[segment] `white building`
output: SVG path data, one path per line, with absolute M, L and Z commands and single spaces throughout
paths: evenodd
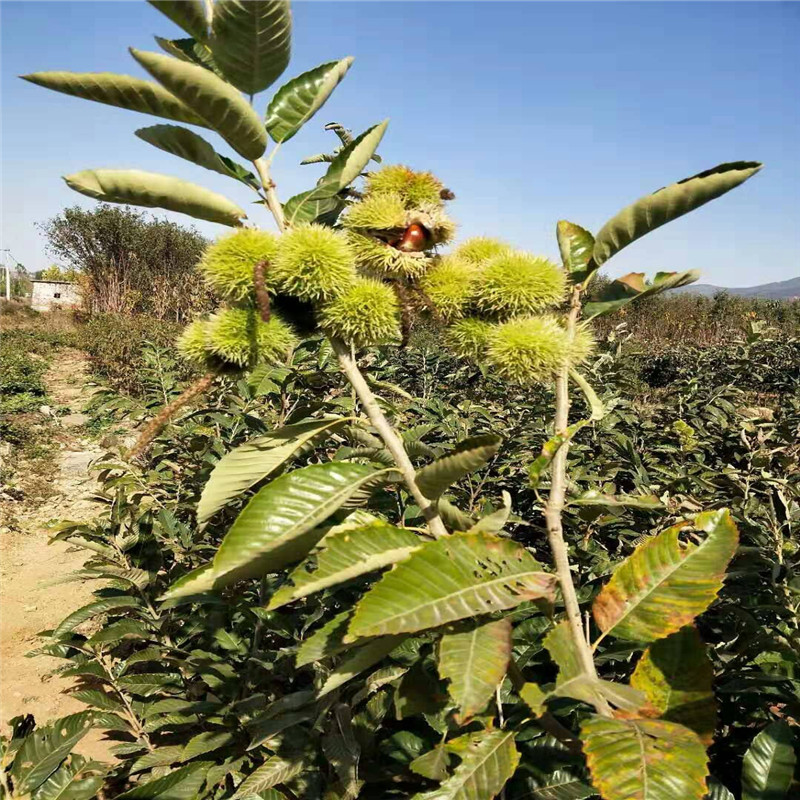
M 31 307 L 37 311 L 47 311 L 57 308 L 74 308 L 80 306 L 80 294 L 78 284 L 66 281 L 32 280 L 33 287 L 31 298 Z

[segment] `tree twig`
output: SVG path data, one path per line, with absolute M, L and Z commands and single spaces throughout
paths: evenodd
M 265 281 L 265 274 L 268 263 L 266 260 L 261 260 L 254 265 L 254 284 L 256 301 L 262 321 L 267 324 L 270 320 L 271 312 L 269 294 L 266 288 Z
M 275 185 L 271 178 L 267 161 L 262 157 L 253 162 L 260 178 L 265 195 L 265 201 L 269 210 L 272 214 L 281 233 L 287 228 L 282 206 L 278 198 Z
M 416 481 L 416 471 L 404 447 L 402 441 L 386 418 L 377 402 L 376 398 L 352 356 L 348 347 L 341 339 L 331 338 L 331 345 L 339 360 L 340 367 L 353 387 L 372 424 L 378 432 L 395 461 L 411 494 L 426 520 L 430 531 L 434 537 L 439 538 L 448 535 L 436 505 L 422 493 Z
M 565 441 L 555 454 L 551 468 L 551 486 L 544 512 L 549 542 L 553 555 L 572 640 L 583 672 L 591 678 L 598 678 L 590 645 L 584 635 L 580 607 L 572 577 L 567 546 L 563 534 L 562 516 L 566 492 L 566 469 L 569 441 Z M 565 365 L 556 376 L 555 433 L 563 435 L 568 427 L 569 402 L 569 370 Z M 567 318 L 567 329 L 570 337 L 574 336 L 581 306 L 579 288 L 575 287 L 572 292 L 569 312 Z M 595 704 L 598 713 L 610 716 L 610 708 L 603 698 L 598 697 Z

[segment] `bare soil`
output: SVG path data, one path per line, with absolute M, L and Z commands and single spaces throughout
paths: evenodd
M 64 349 L 55 355 L 45 379 L 53 406 L 68 406 L 71 413 L 52 422 L 52 434 L 58 445 L 47 474 L 38 476 L 47 482 L 49 491 L 37 502 L 28 497 L 17 502 L 3 504 L 0 532 L 0 724 L 5 732 L 9 718 L 21 714 L 33 714 L 39 723 L 86 709 L 84 705 L 64 693 L 70 684 L 70 679 L 48 678 L 48 672 L 64 661 L 42 656 L 30 658 L 25 654 L 39 645 L 36 633 L 52 628 L 72 611 L 91 601 L 92 582 L 49 583 L 82 567 L 86 552 L 72 551 L 68 544 L 61 542 L 50 544 L 47 523 L 53 519 L 88 521 L 99 513 L 101 506 L 89 499 L 97 484 L 89 466 L 104 452 L 99 445 L 80 435 L 80 427 L 84 419 L 80 412 L 92 393 L 87 387 L 86 361 L 80 351 Z M 109 760 L 108 746 L 98 737 L 90 734 L 78 749 L 85 755 L 103 760 Z

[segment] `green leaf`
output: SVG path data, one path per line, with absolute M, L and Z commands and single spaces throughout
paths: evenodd
M 322 697 L 341 686 L 357 675 L 379 662 L 400 644 L 405 639 L 405 635 L 390 635 L 376 638 L 359 647 L 352 650 L 351 654 L 340 663 L 329 675 L 319 692 L 317 697 Z
M 217 153 L 210 144 L 201 137 L 188 129 L 179 126 L 167 125 L 157 125 L 135 130 L 135 136 L 162 150 L 205 168 L 240 181 L 246 185 L 257 188 L 259 184 L 254 175 L 244 167 L 228 158 Z
M 172 688 L 181 685 L 181 676 L 177 673 L 140 673 L 142 674 L 127 675 L 118 681 L 120 688 L 124 689 L 133 694 L 145 697 L 161 692 L 165 687 Z
M 204 731 L 191 738 L 184 748 L 181 754 L 180 761 L 185 762 L 207 753 L 212 752 L 226 746 L 233 741 L 233 734 L 226 731 Z
M 155 767 L 166 766 L 170 766 L 181 761 L 181 756 L 184 750 L 184 745 L 169 745 L 160 747 L 147 753 L 136 760 L 129 769 L 129 773 L 132 774 L 143 771 L 149 771 Z
M 541 566 L 521 545 L 483 533 L 459 533 L 424 545 L 385 575 L 358 603 L 347 635 L 350 640 L 358 637 L 416 631 L 435 627 L 479 614 L 512 608 L 526 600 L 553 599 L 555 577 L 542 571 Z
M 305 768 L 301 758 L 288 759 L 277 755 L 272 755 L 257 769 L 244 779 L 233 798 L 244 798 L 252 795 L 256 795 L 279 784 L 287 782 L 300 773 Z
M 288 582 L 277 591 L 270 600 L 268 609 L 276 609 L 290 602 L 402 560 L 421 546 L 422 542 L 413 532 L 397 528 L 382 521 L 378 521 L 363 527 L 344 530 L 329 534 L 321 541 L 319 550 L 311 555 L 309 559 L 297 566 L 288 577 Z
M 156 43 L 168 54 L 179 59 L 207 68 L 219 75 L 220 73 L 214 61 L 210 50 L 207 45 L 192 38 L 187 38 L 170 40 L 159 36 L 154 36 Z
M 604 800 L 620 800 L 630 798 L 645 800 L 701 800 L 706 792 L 707 758 L 703 744 L 693 732 L 675 723 L 659 720 L 623 720 L 593 716 L 581 724 L 581 737 L 585 754 L 594 785 Z
M 314 662 L 326 657 L 332 656 L 351 648 L 352 644 L 346 644 L 344 640 L 352 613 L 351 608 L 337 615 L 316 631 L 300 645 L 296 657 L 296 667 L 300 667 Z
M 586 320 L 616 311 L 634 300 L 656 295 L 665 291 L 694 283 L 699 277 L 699 271 L 691 270 L 683 273 L 671 272 L 660 272 L 656 274 L 652 282 L 647 282 L 643 273 L 630 273 L 613 281 L 603 288 L 596 300 L 585 304 L 583 311 Z
M 777 721 L 764 728 L 754 739 L 744 758 L 742 773 L 742 800 L 781 800 L 786 796 L 792 781 L 796 760 L 793 731 L 785 721 Z
M 589 490 L 578 497 L 570 498 L 567 504 L 578 506 L 599 506 L 611 508 L 620 508 L 627 507 L 651 510 L 665 507 L 663 503 L 657 496 L 651 494 L 645 495 L 633 495 L 621 494 L 613 495 L 601 493 L 595 490 Z
M 160 602 L 174 601 L 182 598 L 191 597 L 212 590 L 215 585 L 215 576 L 212 562 L 211 562 L 193 570 L 175 581 L 165 593 L 159 598 Z
M 503 506 L 483 517 L 468 529 L 468 532 L 476 532 L 499 533 L 508 521 L 512 510 L 512 502 L 510 493 L 504 490 L 502 491 L 503 502 Z
M 147 0 L 150 4 L 189 34 L 201 41 L 207 38 L 208 28 L 205 10 L 202 0 Z
M 447 496 L 443 496 L 438 499 L 437 508 L 441 517 L 447 526 L 452 530 L 475 532 L 473 529 L 477 523 L 473 518 L 455 506 Z
M 561 447 L 572 440 L 577 433 L 592 420 L 586 419 L 577 422 L 567 427 L 564 432 L 553 436 L 543 445 L 540 455 L 532 462 L 528 469 L 529 484 L 531 488 L 537 488 L 544 473 Z
M 557 239 L 564 268 L 573 284 L 583 284 L 591 276 L 598 266 L 591 260 L 594 246 L 594 238 L 590 232 L 575 224 L 562 219 L 557 224 Z
M 137 170 L 96 169 L 84 171 L 65 176 L 64 180 L 70 188 L 80 193 L 104 202 L 129 204 L 151 208 L 156 207 L 186 214 L 193 217 L 234 227 L 241 226 L 241 219 L 246 218 L 246 213 L 237 205 L 223 196 L 212 191 L 178 178 Z
M 514 743 L 515 731 L 496 730 L 470 735 L 463 748 L 455 751 L 462 759 L 450 778 L 444 781 L 437 789 L 414 795 L 414 800 L 490 800 L 497 796 L 516 769 L 520 757 Z
M 716 724 L 716 711 L 712 687 L 713 669 L 705 644 L 694 626 L 686 626 L 675 633 L 650 645 L 638 663 L 630 681 L 631 686 L 645 693 L 647 701 L 646 716 L 658 717 L 684 725 L 694 731 L 707 746 L 711 744 Z
M 594 788 L 583 780 L 566 770 L 557 770 L 541 779 L 535 779 L 531 776 L 526 776 L 525 788 L 530 791 L 524 795 L 526 800 L 585 800 L 596 795 Z
M 316 196 L 316 190 L 312 189 L 289 198 L 283 205 L 284 215 L 294 225 L 313 222 L 322 217 L 326 217 L 330 215 L 337 216 L 346 206 L 346 202 L 338 195 L 320 198 Z
M 482 467 L 496 454 L 502 442 L 501 436 L 487 434 L 466 439 L 458 443 L 452 451 L 417 471 L 416 476 L 417 484 L 425 496 L 432 499 L 438 498 L 455 482 Z
M 77 744 L 93 726 L 93 712 L 85 711 L 54 720 L 50 725 L 36 728 L 25 738 L 16 755 L 11 771 L 14 781 L 15 795 L 21 797 L 32 792 L 49 778 Z
M 365 485 L 371 485 L 381 473 L 366 465 L 333 462 L 307 466 L 282 475 L 260 490 L 242 511 L 223 540 L 214 559 L 214 576 L 217 585 L 227 585 L 233 581 L 277 571 L 305 556 L 324 534 L 324 530 L 317 527 L 358 492 Z
M 340 703 L 335 706 L 333 716 L 321 741 L 322 750 L 327 762 L 334 770 L 338 778 L 338 784 L 336 794 L 337 800 L 356 800 L 364 782 L 359 780 L 358 773 L 359 760 L 361 749 L 354 733 L 350 710 L 347 705 Z
M 253 95 L 269 87 L 284 71 L 289 63 L 291 48 L 291 14 L 288 0 L 216 0 L 213 13 L 210 44 L 216 62 L 227 79 L 242 92 Z
M 211 765 L 207 762 L 197 762 L 177 769 L 164 776 L 147 781 L 138 785 L 133 789 L 116 796 L 117 800 L 196 800 L 200 795 L 200 790 L 205 780 L 206 773 Z
M 124 619 L 110 625 L 106 625 L 90 637 L 87 641 L 87 645 L 94 646 L 101 644 L 116 643 L 126 638 L 154 638 L 152 633 L 144 623 L 130 619 Z
M 83 690 L 72 691 L 69 696 L 79 701 L 98 709 L 115 712 L 125 712 L 125 707 L 119 700 L 102 690 L 96 689 L 81 689 Z
M 330 62 L 303 73 L 290 81 L 278 90 L 268 106 L 266 116 L 266 127 L 269 134 L 275 142 L 280 143 L 290 140 L 314 115 L 324 104 L 345 75 L 353 62 L 352 56 L 338 61 Z
M 584 670 L 572 637 L 569 622 L 565 620 L 560 623 L 545 637 L 543 644 L 560 669 L 555 687 L 552 691 L 541 697 L 537 697 L 532 687 L 522 696 L 531 700 L 531 707 L 537 714 L 542 712 L 534 707 L 534 700 L 540 705 L 546 700 L 553 696 L 573 698 L 596 706 L 602 699 L 625 712 L 637 713 L 646 700 L 643 692 L 629 686 L 602 679 Z
M 621 211 L 605 224 L 597 234 L 593 252 L 594 261 L 599 266 L 629 244 L 649 232 L 695 209 L 741 184 L 761 169 L 761 162 L 742 162 L 725 163 L 663 188 L 638 200 Z
M 648 643 L 673 633 L 691 622 L 709 606 L 721 589 L 726 569 L 737 548 L 738 533 L 729 512 L 725 509 L 698 514 L 693 525 L 708 534 L 701 544 L 683 543 L 679 540 L 680 532 L 688 525 L 680 523 L 645 541 L 618 567 L 596 598 L 593 605 L 594 618 L 602 632 L 635 642 Z
M 131 54 L 155 79 L 203 120 L 207 126 L 218 132 L 233 149 L 243 157 L 253 161 L 265 153 L 267 143 L 266 130 L 255 111 L 235 89 L 208 69 L 158 53 L 148 52 L 130 48 Z
M 32 793 L 31 800 L 94 800 L 105 782 L 105 773 L 107 766 L 98 762 L 85 762 L 81 756 L 73 755 L 71 760 L 62 764 L 53 774 Z M 103 774 L 84 777 L 88 772 L 99 772 Z
M 511 655 L 511 621 L 504 618 L 495 621 L 472 623 L 467 630 L 444 634 L 439 644 L 438 669 L 441 678 L 449 681 L 448 691 L 459 710 L 456 714 L 456 720 L 459 725 L 466 724 L 474 715 L 483 711 L 494 695 L 496 689 L 504 679 Z
M 293 206 L 285 216 L 289 225 L 294 224 L 309 213 L 308 208 L 309 204 L 316 204 L 319 200 L 330 199 L 355 180 L 366 166 L 378 147 L 388 125 L 388 119 L 368 129 L 341 150 L 330 164 L 326 173 L 315 188 L 306 193 L 302 200 L 292 198 L 287 205 L 294 201 Z
M 408 767 L 414 772 L 427 778 L 441 782 L 447 778 L 447 769 L 450 762 L 451 756 L 447 749 L 446 745 L 441 744 L 413 760 Z
M 53 638 L 58 638 L 71 631 L 79 625 L 97 615 L 124 608 L 134 608 L 141 607 L 141 601 L 135 598 L 126 596 L 120 596 L 100 599 L 88 604 L 73 612 L 60 623 L 52 633 Z
M 105 104 L 190 124 L 207 126 L 202 119 L 168 91 L 157 83 L 129 76 L 112 73 L 80 73 L 64 71 L 46 71 L 21 76 L 24 80 L 55 91 Z
M 262 436 L 251 439 L 227 453 L 215 466 L 203 490 L 197 509 L 198 524 L 203 525 L 229 501 L 274 472 L 293 458 L 305 452 L 348 422 L 349 418 L 316 420 L 285 426 Z

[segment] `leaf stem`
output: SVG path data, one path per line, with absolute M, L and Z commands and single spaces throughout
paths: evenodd
M 544 512 L 549 542 L 553 555 L 572 640 L 583 672 L 593 678 L 597 677 L 592 651 L 584 635 L 580 607 L 572 577 L 567 545 L 564 538 L 562 520 L 566 491 L 566 467 L 570 441 L 566 440 L 557 451 L 552 462 L 551 486 Z M 557 375 L 555 384 L 556 398 L 554 425 L 556 435 L 566 433 L 570 405 L 569 392 L 569 369 L 566 365 Z M 581 308 L 580 288 L 573 287 L 567 319 L 567 329 L 571 338 L 574 334 Z M 605 700 L 598 698 L 596 708 L 599 714 L 610 717 L 610 709 Z
M 339 338 L 331 338 L 331 345 L 338 358 L 341 369 L 354 389 L 372 424 L 378 432 L 395 461 L 413 498 L 427 521 L 431 533 L 436 539 L 449 535 L 439 514 L 437 505 L 423 494 L 416 481 L 416 471 L 408 455 L 400 438 L 385 416 L 352 355 L 348 346 Z

